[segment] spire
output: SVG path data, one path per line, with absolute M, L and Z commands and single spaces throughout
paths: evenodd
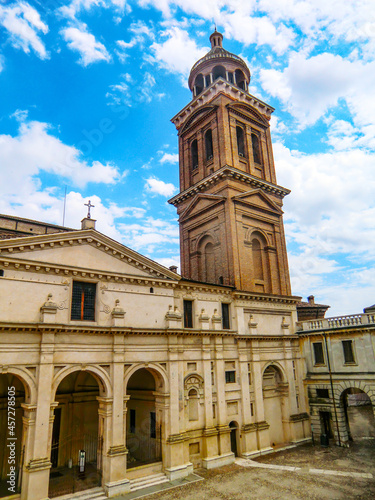
M 222 48 L 222 44 L 223 36 L 220 32 L 218 32 L 215 24 L 215 31 L 211 34 L 210 39 L 211 44 L 211 48 L 214 49 L 217 47 L 218 47 Z

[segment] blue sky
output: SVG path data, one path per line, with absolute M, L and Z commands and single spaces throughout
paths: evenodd
M 192 99 L 186 82 L 191 66 L 209 50 L 209 37 L 215 22 L 224 36 L 224 47 L 244 58 L 252 73 L 250 92 L 276 108 L 271 123 L 278 183 L 293 191 L 285 200 L 285 225 L 293 293 L 304 297 L 314 293 L 317 302 L 331 305 L 329 316 L 356 313 L 375 302 L 375 91 L 375 13 L 373 1 L 304 0 L 0 0 L 0 212 L 62 224 L 64 192 L 67 191 L 66 226 L 78 228 L 86 210 L 84 203 L 91 199 L 98 230 L 165 265 L 179 264 L 179 238 L 175 208 L 166 201 L 178 191 L 177 134 L 169 120 Z

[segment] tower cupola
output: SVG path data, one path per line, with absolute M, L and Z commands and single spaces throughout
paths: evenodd
M 236 55 L 231 53 L 222 47 L 222 43 L 223 39 L 223 35 L 216 30 L 210 35 L 211 49 L 206 55 L 195 63 L 191 70 L 188 83 L 190 89 L 193 93 L 193 98 L 202 93 L 204 89 L 211 86 L 217 79 L 221 78 L 247 92 L 250 81 L 250 71 L 243 59 Z

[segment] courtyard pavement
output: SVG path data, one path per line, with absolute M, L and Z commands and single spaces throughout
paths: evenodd
M 169 489 L 153 493 L 149 490 L 143 492 L 143 497 L 152 500 L 243 500 L 247 499 L 276 500 L 300 500 L 369 499 L 375 500 L 375 439 L 363 439 L 351 444 L 350 448 L 342 448 L 334 446 L 323 448 L 319 445 L 308 444 L 262 456 L 252 460 L 237 459 L 235 464 L 212 470 L 197 469 L 193 482 L 186 482 L 184 486 L 178 486 L 177 482 Z M 197 482 L 197 475 L 204 479 Z

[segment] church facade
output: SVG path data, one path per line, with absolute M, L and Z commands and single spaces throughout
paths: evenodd
M 303 382 L 304 370 L 296 329 L 298 297 L 291 296 L 282 214 L 282 199 L 290 191 L 277 185 L 268 123 L 273 109 L 247 92 L 251 74 L 243 60 L 222 48 L 222 35 L 215 31 L 211 36 L 211 51 L 193 66 L 189 80 L 193 100 L 173 118 L 179 137 L 180 171 L 180 193 L 170 201 L 178 210 L 181 239 L 181 276 L 96 231 L 94 221 L 88 217 L 82 221 L 82 230 L 69 230 L 32 221 L 3 217 L 5 236 L 0 241 L 1 414 L 1 496 L 10 495 L 7 481 L 10 469 L 6 440 L 14 441 L 15 470 L 14 487 L 21 499 L 42 500 L 81 489 L 97 487 L 108 497 L 129 492 L 137 479 L 158 474 L 170 480 L 190 475 L 195 467 L 213 468 L 234 462 L 236 456 L 251 457 L 270 451 L 278 445 L 309 440 L 310 428 Z M 9 436 L 8 399 L 14 401 L 15 434 Z

